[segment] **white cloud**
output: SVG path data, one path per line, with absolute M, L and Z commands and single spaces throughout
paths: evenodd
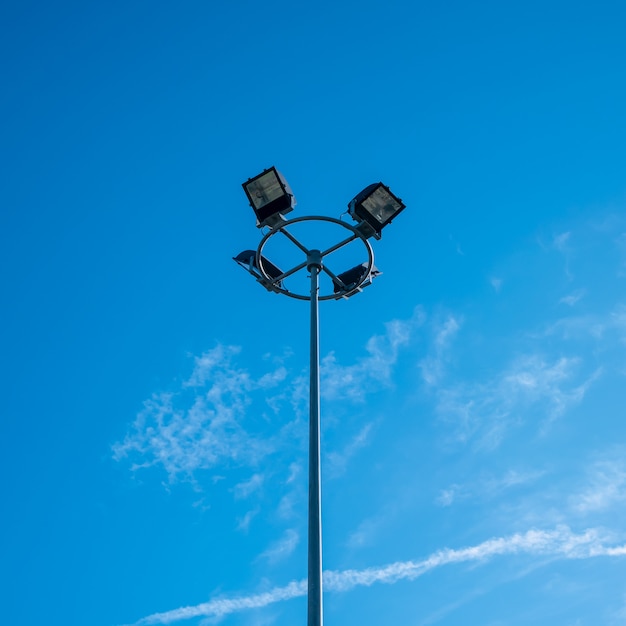
M 362 427 L 359 431 L 348 443 L 341 452 L 331 452 L 326 455 L 326 469 L 329 474 L 336 477 L 344 472 L 349 462 L 359 450 L 366 446 L 369 442 L 371 432 L 373 427 L 373 423 L 369 422 Z
M 270 545 L 268 549 L 263 552 L 259 557 L 268 561 L 273 564 L 286 558 L 294 551 L 299 542 L 299 535 L 294 529 L 287 529 L 282 538 Z
M 299 464 L 294 462 L 290 464 L 289 469 L 289 475 L 286 482 L 289 484 L 293 483 L 298 477 L 301 474 L 302 468 Z
M 465 255 L 464 251 L 463 251 L 459 242 L 450 234 L 449 239 L 453 244 L 455 246 L 455 250 L 458 255 L 463 256 Z
M 229 464 L 254 468 L 266 456 L 276 451 L 279 439 L 294 441 L 303 436 L 301 417 L 308 398 L 308 377 L 299 374 L 290 378 L 282 358 L 273 360 L 275 369 L 255 378 L 247 367 L 239 365 L 241 349 L 236 346 L 218 346 L 195 358 L 192 374 L 172 391 L 154 394 L 147 400 L 123 439 L 112 446 L 114 460 L 120 461 L 129 458 L 133 470 L 158 466 L 164 469 L 172 483 L 179 479 L 195 481 L 195 472 Z M 331 352 L 321 362 L 322 390 L 326 400 L 338 399 L 361 402 L 367 393 L 391 385 L 393 369 L 401 349 L 410 342 L 416 328 L 422 324 L 425 316 L 418 307 L 407 320 L 394 320 L 386 324 L 384 335 L 370 337 L 366 344 L 366 355 L 350 365 L 340 365 Z M 250 408 L 256 400 L 279 415 L 286 402 L 297 418 L 268 437 L 254 431 L 249 418 Z M 365 428 L 344 452 L 344 463 L 360 446 L 365 445 L 369 429 Z M 246 497 L 240 484 L 235 490 L 236 497 Z M 337 456 L 337 465 L 342 464 Z
M 528 409 L 533 408 L 534 416 L 538 408 L 543 416 L 542 428 L 580 402 L 591 384 L 599 376 L 599 370 L 581 381 L 576 375 L 580 362 L 579 358 L 563 357 L 549 361 L 535 353 L 517 359 L 504 371 L 485 383 L 461 384 L 439 390 L 438 411 L 444 420 L 451 422 L 456 427 L 456 437 L 461 441 L 475 440 L 478 446 L 487 449 L 496 449 L 511 428 L 525 421 Z
M 295 510 L 296 508 L 296 503 L 298 499 L 298 495 L 295 491 L 291 491 L 283 496 L 280 500 L 277 509 L 277 514 L 281 519 L 288 520 L 297 517 Z
M 622 342 L 626 342 L 626 305 L 619 305 L 612 311 L 610 315 L 609 324 L 610 328 L 615 329 L 618 333 Z
M 554 248 L 560 252 L 565 252 L 567 249 L 567 244 L 571 236 L 571 232 L 564 232 L 554 236 L 552 243 Z
M 568 280 L 572 280 L 573 276 L 570 267 L 570 260 L 572 255 L 572 251 L 569 245 L 568 246 L 571 236 L 571 232 L 564 232 L 555 236 L 552 241 L 552 245 L 554 249 L 561 253 L 565 261 L 565 266 L 564 268 L 565 274 Z
M 256 473 L 248 480 L 237 484 L 234 488 L 234 494 L 236 499 L 245 499 L 260 488 L 264 482 L 264 478 L 262 474 Z
M 564 317 L 549 325 L 542 336 L 559 336 L 567 340 L 591 337 L 599 343 L 604 341 L 604 345 L 611 343 L 616 338 L 622 342 L 626 341 L 626 304 L 620 303 L 613 307 L 609 312 L 602 315 L 585 315 Z
M 113 445 L 114 457 L 118 461 L 127 456 L 135 456 L 141 459 L 132 466 L 133 470 L 161 464 L 173 482 L 180 475 L 190 478 L 196 470 L 211 468 L 227 460 L 253 465 L 271 450 L 267 443 L 253 438 L 242 428 L 237 419 L 239 411 L 235 402 L 230 408 L 223 404 L 216 405 L 201 397 L 196 398 L 191 407 L 179 409 L 175 407 L 175 396 L 171 394 L 160 394 L 145 402 L 143 411 L 138 414 L 131 431 L 122 442 Z
M 282 601 L 305 595 L 307 591 L 307 581 L 300 581 L 290 583 L 283 587 L 273 589 L 269 591 L 247 596 L 230 599 L 219 599 L 193 606 L 188 606 L 173 610 L 148 616 L 134 623 L 138 626 L 145 624 L 167 624 L 197 617 L 221 617 L 251 609 L 264 607 Z
M 600 460 L 592 465 L 588 473 L 587 483 L 581 492 L 572 497 L 571 502 L 573 509 L 584 514 L 603 511 L 611 508 L 618 504 L 626 503 L 626 463 L 623 459 L 623 450 L 612 459 Z
M 361 358 L 353 365 L 344 366 L 338 363 L 335 356 L 332 352 L 322 359 L 321 366 L 321 388 L 323 396 L 330 400 L 339 398 L 355 401 L 363 401 L 366 394 L 370 391 L 374 391 L 391 384 L 391 376 L 393 368 L 397 360 L 400 349 L 409 343 L 416 328 L 422 325 L 426 316 L 418 306 L 409 320 L 394 320 L 385 324 L 386 330 L 384 335 L 371 337 L 366 344 L 367 356 Z
M 487 491 L 492 492 L 496 492 L 513 487 L 527 484 L 534 481 L 543 476 L 546 473 L 542 471 L 534 471 L 522 472 L 514 470 L 509 470 L 504 476 L 487 481 L 486 486 Z
M 549 337 L 554 335 L 559 336 L 565 340 L 579 339 L 589 337 L 599 341 L 603 339 L 607 330 L 610 326 L 610 321 L 605 317 L 590 315 L 582 315 L 580 316 L 570 316 L 562 318 L 550 324 L 543 333 L 543 336 Z
M 544 476 L 545 472 L 536 470 L 528 471 L 509 470 L 503 476 L 487 476 L 483 475 L 477 480 L 473 482 L 464 484 L 453 484 L 442 490 L 439 494 L 436 500 L 437 504 L 444 507 L 451 506 L 455 501 L 477 498 L 493 498 L 513 488 L 529 484 Z
M 132 469 L 161 465 L 167 473 L 171 483 L 179 477 L 191 479 L 195 471 L 212 468 L 225 462 L 254 466 L 274 448 L 270 442 L 252 434 L 245 427 L 245 414 L 253 393 L 257 391 L 264 392 L 281 381 L 284 374 L 283 367 L 254 381 L 247 370 L 233 365 L 233 357 L 241 351 L 235 346 L 219 346 L 196 358 L 191 376 L 174 392 L 155 394 L 145 402 L 124 440 L 113 445 L 113 454 L 116 461 L 128 457 L 136 459 Z
M 237 346 L 228 346 L 218 345 L 213 349 L 206 352 L 199 356 L 194 357 L 194 368 L 190 377 L 183 384 L 184 387 L 197 387 L 205 385 L 210 379 L 213 373 L 222 371 L 225 363 L 230 362 L 232 357 L 240 353 L 241 348 Z
M 303 476 L 302 467 L 299 463 L 291 463 L 289 467 L 289 473 L 285 482 L 288 491 L 281 497 L 276 511 L 279 518 L 286 520 L 292 520 L 299 517 L 299 511 L 305 506 L 307 485 L 305 476 Z
M 347 541 L 347 547 L 354 549 L 359 548 L 371 544 L 378 529 L 382 521 L 382 516 L 376 516 L 371 518 L 367 519 L 360 523 L 358 527 L 352 532 L 350 534 Z
M 498 293 L 500 292 L 503 282 L 502 278 L 492 277 L 490 279 L 490 283 L 494 290 Z
M 622 606 L 611 615 L 612 620 L 611 624 L 619 624 L 621 625 L 626 624 L 626 594 L 623 595 L 622 602 Z
M 420 367 L 424 381 L 429 385 L 434 385 L 440 382 L 443 375 L 449 349 L 452 341 L 460 328 L 462 319 L 449 315 L 443 323 L 435 325 L 431 351 L 430 355 L 420 361 L 419 367 Z
M 580 301 L 586 294 L 586 289 L 578 289 L 565 296 L 559 299 L 559 303 L 565 304 L 571 307 Z
M 607 546 L 608 539 L 599 529 L 589 529 L 577 535 L 566 526 L 560 526 L 553 530 L 531 530 L 525 533 L 490 539 L 477 545 L 459 549 L 447 549 L 441 550 L 420 561 L 402 561 L 379 567 L 374 567 L 358 570 L 326 571 L 323 576 L 325 591 L 346 592 L 360 586 L 370 586 L 377 583 L 393 584 L 401 580 L 413 580 L 431 571 L 446 565 L 475 562 L 484 563 L 494 558 L 509 555 L 525 554 L 577 559 L 601 557 L 626 557 L 626 545 Z M 278 587 L 266 592 L 232 598 L 221 598 L 193 606 L 188 606 L 148 616 L 137 621 L 135 625 L 168 624 L 183 620 L 200 617 L 222 617 L 226 615 L 263 607 L 282 601 L 306 595 L 307 581 L 294 581 L 285 586 Z
M 287 377 L 288 372 L 285 368 L 281 366 L 273 372 L 270 372 L 262 376 L 257 382 L 257 387 L 261 389 L 267 389 L 275 387 L 285 381 Z
M 456 484 L 451 484 L 448 488 L 441 490 L 436 500 L 439 505 L 445 507 L 452 505 L 454 501 L 458 500 L 460 495 L 464 495 L 464 491 L 462 487 Z
M 249 530 L 250 525 L 253 519 L 258 513 L 259 509 L 258 508 L 253 510 L 248 511 L 242 518 L 238 518 L 237 523 L 237 530 L 238 530 L 246 534 Z

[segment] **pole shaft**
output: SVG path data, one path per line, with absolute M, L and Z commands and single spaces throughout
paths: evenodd
M 323 626 L 322 593 L 322 547 L 321 524 L 321 481 L 320 458 L 320 388 L 319 365 L 319 327 L 318 284 L 321 265 L 311 263 L 308 268 L 311 275 L 311 283 L 310 348 L 310 405 L 309 428 L 309 509 L 308 532 L 308 626 Z

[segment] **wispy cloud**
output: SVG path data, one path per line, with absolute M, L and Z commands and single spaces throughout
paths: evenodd
M 234 488 L 234 494 L 236 499 L 247 499 L 251 494 L 260 489 L 264 482 L 264 478 L 262 474 L 256 472 L 249 480 L 236 484 Z
M 302 468 L 298 463 L 292 462 L 289 467 L 289 474 L 286 482 L 289 484 L 293 483 L 298 477 L 301 474 Z
M 553 530 L 531 530 L 525 533 L 490 539 L 477 545 L 459 549 L 446 549 L 439 551 L 420 561 L 402 561 L 383 566 L 356 570 L 326 571 L 323 578 L 326 591 L 345 592 L 361 586 L 371 586 L 377 583 L 392 584 L 402 580 L 413 580 L 433 570 L 448 565 L 474 562 L 485 563 L 497 557 L 526 554 L 575 559 L 584 559 L 598 557 L 626 557 L 626 545 L 608 545 L 611 539 L 599 529 L 590 529 L 578 534 L 573 532 L 566 526 L 560 526 Z M 306 581 L 294 581 L 266 592 L 231 598 L 220 598 L 193 606 L 188 606 L 147 616 L 137 621 L 135 625 L 167 624 L 198 617 L 219 617 L 265 606 L 305 595 L 307 588 Z
M 449 314 L 444 321 L 440 323 L 435 323 L 431 350 L 430 354 L 422 360 L 419 365 L 424 381 L 429 385 L 433 385 L 438 384 L 443 375 L 445 365 L 447 361 L 449 349 L 453 340 L 461 326 L 462 320 L 458 317 Z
M 279 518 L 283 520 L 293 520 L 299 518 L 299 513 L 306 500 L 306 480 L 303 474 L 303 467 L 298 463 L 291 463 L 289 467 L 289 473 L 285 482 L 286 488 L 286 492 L 280 499 L 276 512 Z
M 461 247 L 460 243 L 454 238 L 452 234 L 449 235 L 449 240 L 451 241 L 454 246 L 456 253 L 461 256 L 464 256 L 465 254 Z
M 357 452 L 368 444 L 373 426 L 373 421 L 365 424 L 340 452 L 331 452 L 326 455 L 326 468 L 330 475 L 336 477 L 344 472 L 349 462 Z
M 258 508 L 246 512 L 246 513 L 243 517 L 239 518 L 238 517 L 236 529 L 246 534 L 249 531 L 250 525 L 255 516 L 260 512 Z
M 301 373 L 290 375 L 284 364 L 284 358 L 271 359 L 273 369 L 255 377 L 246 365 L 241 365 L 240 348 L 236 346 L 219 345 L 195 358 L 191 374 L 171 391 L 156 393 L 146 401 L 123 439 L 112 446 L 114 460 L 130 459 L 132 470 L 160 466 L 165 470 L 171 483 L 181 479 L 194 481 L 197 470 L 206 470 L 226 465 L 237 465 L 255 468 L 263 458 L 277 450 L 279 440 L 296 441 L 304 435 L 300 418 L 308 396 L 308 378 Z M 418 306 L 409 319 L 393 320 L 385 325 L 385 333 L 370 338 L 365 345 L 365 355 L 348 365 L 340 364 L 333 353 L 328 354 L 321 362 L 322 390 L 326 400 L 363 402 L 366 394 L 392 385 L 393 371 L 401 349 L 410 343 L 418 327 L 422 325 L 425 315 Z M 279 415 L 286 404 L 297 418 L 277 429 L 269 436 L 251 427 L 250 410 L 254 402 L 262 403 L 264 407 Z M 366 427 L 343 453 L 343 465 L 366 442 L 370 427 Z M 237 485 L 234 490 L 235 497 L 244 498 L 246 490 L 259 488 L 258 475 L 254 483 Z M 336 459 L 337 469 L 342 462 L 338 455 Z
M 474 482 L 461 484 L 453 484 L 442 490 L 436 500 L 440 506 L 451 506 L 455 501 L 477 498 L 492 498 L 498 496 L 508 490 L 535 482 L 546 473 L 542 471 L 526 471 L 510 470 L 502 476 L 497 477 L 491 476 L 482 476 Z
M 349 534 L 346 544 L 348 548 L 356 549 L 371 544 L 379 528 L 384 521 L 384 513 L 366 519 L 360 523 L 356 529 Z
M 188 619 L 200 617 L 213 617 L 217 618 L 251 609 L 260 608 L 282 601 L 305 595 L 307 590 L 307 581 L 290 582 L 284 587 L 275 588 L 269 591 L 256 594 L 229 599 L 219 599 L 192 606 L 188 606 L 161 613 L 154 614 L 141 619 L 134 624 L 138 626 L 144 624 L 168 624 Z
M 550 323 L 540 335 L 547 337 L 556 336 L 566 340 L 578 339 L 590 337 L 596 340 L 603 340 L 606 331 L 609 327 L 610 321 L 606 316 L 589 315 L 567 316 Z
M 614 329 L 618 332 L 620 339 L 622 343 L 626 343 L 626 305 L 621 305 L 617 306 L 611 313 L 610 318 L 610 327 Z
M 626 594 L 624 594 L 622 601 L 622 606 L 618 610 L 613 613 L 612 617 L 615 621 L 612 623 L 623 625 L 626 621 Z
M 273 564 L 286 558 L 295 550 L 299 542 L 299 535 L 294 529 L 288 529 L 280 539 L 269 546 L 258 558 L 269 560 L 268 561 Z
M 459 499 L 468 497 L 467 492 L 461 485 L 455 483 L 450 485 L 446 488 L 441 490 L 436 500 L 437 504 L 444 507 L 450 506 Z
M 504 281 L 500 278 L 496 277 L 491 277 L 489 282 L 497 294 L 498 293 L 499 293 L 501 289 L 503 282 Z
M 552 247 L 556 250 L 563 256 L 565 263 L 564 271 L 568 280 L 572 280 L 573 276 L 570 267 L 571 262 L 572 250 L 571 246 L 569 245 L 571 237 L 571 232 L 568 231 L 555 235 L 552 241 Z
M 571 232 L 567 231 L 556 235 L 553 238 L 552 244 L 554 248 L 558 251 L 563 253 L 567 251 L 568 247 L 567 246 L 571 236 Z
M 253 466 L 272 451 L 272 444 L 267 440 L 253 435 L 245 428 L 244 419 L 253 392 L 263 393 L 283 380 L 285 374 L 283 366 L 255 380 L 246 369 L 235 365 L 234 358 L 240 351 L 236 346 L 219 346 L 195 358 L 192 375 L 175 391 L 155 394 L 145 402 L 124 440 L 113 445 L 113 454 L 116 461 L 128 457 L 134 459 L 133 469 L 161 465 L 167 473 L 171 483 L 179 477 L 190 479 L 196 470 L 209 469 L 228 461 Z
M 596 371 L 581 381 L 577 373 L 580 360 L 571 356 L 548 360 L 537 354 L 530 354 L 517 359 L 504 371 L 489 381 L 470 384 L 461 384 L 440 389 L 438 411 L 443 418 L 455 425 L 457 438 L 461 441 L 475 440 L 478 446 L 487 449 L 493 449 L 498 446 L 511 428 L 522 423 L 529 408 L 539 408 L 543 416 L 542 429 L 549 422 L 560 416 L 568 409 L 581 401 L 590 385 L 598 376 L 600 372 Z
M 341 365 L 332 352 L 321 361 L 322 392 L 325 398 L 330 400 L 338 398 L 347 399 L 354 401 L 363 401 L 368 390 L 374 391 L 391 384 L 393 366 L 397 361 L 400 349 L 409 344 L 415 330 L 422 325 L 425 319 L 425 315 L 419 306 L 408 320 L 394 320 L 385 324 L 385 334 L 371 337 L 366 344 L 367 356 L 359 358 L 353 365 Z
M 614 458 L 599 460 L 589 468 L 586 484 L 582 490 L 571 498 L 571 503 L 574 510 L 584 514 L 604 511 L 618 504 L 626 503 L 626 462 L 624 458 L 624 450 L 620 448 L 618 453 L 610 455 Z
M 586 289 L 578 289 L 565 296 L 560 298 L 559 303 L 565 304 L 571 307 L 575 305 L 584 297 L 586 293 Z
M 626 343 L 626 304 L 618 303 L 607 312 L 600 314 L 574 315 L 561 318 L 549 324 L 546 328 L 538 337 L 557 337 L 568 341 L 590 339 L 605 350 L 614 346 L 616 341 Z

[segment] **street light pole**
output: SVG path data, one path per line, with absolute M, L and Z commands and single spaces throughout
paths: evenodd
M 369 285 L 380 272 L 374 265 L 373 251 L 368 238 L 380 239 L 382 230 L 406 207 L 383 183 L 375 183 L 365 188 L 348 204 L 348 213 L 358 224 L 354 226 L 336 218 L 321 216 L 307 216 L 286 220 L 284 216 L 295 207 L 295 198 L 283 176 L 273 166 L 242 185 L 256 216 L 258 227 L 269 229 L 255 250 L 245 250 L 233 259 L 251 274 L 268 290 L 300 300 L 310 300 L 309 472 L 308 525 L 308 589 L 307 626 L 323 626 L 322 571 L 320 429 L 319 319 L 319 302 L 351 297 Z M 325 250 L 309 249 L 290 231 L 291 227 L 309 223 L 331 225 L 344 233 L 344 238 Z M 276 235 L 282 235 L 306 256 L 306 260 L 296 264 L 286 271 L 281 270 L 263 254 L 267 243 Z M 346 271 L 335 274 L 322 260 L 346 246 L 350 246 L 355 242 L 364 246 L 367 260 Z M 310 274 L 310 291 L 308 295 L 290 287 L 289 279 L 306 268 Z M 332 292 L 320 294 L 320 276 L 326 274 L 326 290 L 330 281 Z
M 308 255 L 307 262 L 311 282 L 310 301 L 310 401 L 309 430 L 309 496 L 308 545 L 308 626 L 323 626 L 322 581 L 322 546 L 321 523 L 321 478 L 320 455 L 320 403 L 319 350 L 319 305 L 318 301 L 319 281 L 319 274 L 322 268 L 322 257 L 319 250 L 311 250 Z

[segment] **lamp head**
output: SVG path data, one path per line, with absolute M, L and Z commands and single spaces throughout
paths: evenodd
M 245 250 L 233 258 L 233 260 L 251 274 L 264 286 L 270 291 L 274 291 L 274 286 L 281 290 L 283 286 L 282 280 L 275 282 L 284 272 L 261 254 L 260 261 L 266 274 L 273 280 L 270 283 L 261 272 L 257 260 L 257 254 L 255 250 Z
M 382 229 L 394 219 L 405 207 L 404 203 L 390 191 L 389 187 L 380 182 L 370 185 L 361 191 L 348 205 L 348 211 L 352 218 L 359 223 L 359 228 L 366 237 L 373 236 L 380 240 Z
M 369 275 L 365 275 L 369 263 L 362 263 L 336 276 L 337 280 L 333 280 L 334 286 L 334 293 L 339 294 L 342 292 L 348 292 L 358 286 L 358 289 L 344 297 L 349 297 L 371 284 L 373 279 L 383 273 L 373 265 L 370 270 Z
M 269 226 L 271 229 L 284 220 L 283 215 L 291 211 L 297 202 L 287 182 L 274 166 L 253 177 L 242 185 L 257 218 L 257 227 Z

